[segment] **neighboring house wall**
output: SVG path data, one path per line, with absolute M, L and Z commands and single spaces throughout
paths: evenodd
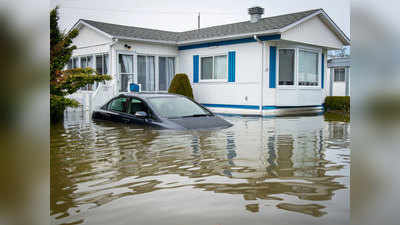
M 318 16 L 316 16 L 294 27 L 283 33 L 281 37 L 283 40 L 287 40 L 320 46 L 324 46 L 332 48 L 340 49 L 343 45 L 339 38 L 326 26 Z

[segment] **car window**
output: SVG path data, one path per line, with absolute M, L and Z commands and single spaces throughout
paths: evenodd
M 157 112 L 163 117 L 170 118 L 174 118 L 191 116 L 196 115 L 209 115 L 209 112 L 190 100 L 186 98 L 182 97 L 154 97 L 149 99 L 150 104 L 154 107 L 153 109 Z
M 109 105 L 109 110 L 111 110 L 121 112 L 127 112 L 128 106 L 128 98 L 124 97 L 120 97 L 122 98 L 117 98 L 112 101 Z
M 147 107 L 145 105 L 141 100 L 134 98 L 131 99 L 130 109 L 130 113 L 134 115 L 135 113 L 139 111 L 143 111 L 147 113 L 148 113 Z

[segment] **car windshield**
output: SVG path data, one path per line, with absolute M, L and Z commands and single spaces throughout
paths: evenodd
M 162 117 L 171 118 L 189 117 L 196 116 L 205 116 L 210 115 L 210 113 L 190 100 L 183 97 L 155 97 L 148 99 L 149 103 L 153 106 L 154 110 Z

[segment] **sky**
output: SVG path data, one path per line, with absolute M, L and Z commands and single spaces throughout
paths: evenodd
M 50 5 L 52 9 L 58 4 L 60 18 L 59 25 L 62 30 L 68 30 L 80 19 L 87 19 L 110 23 L 156 29 L 171 31 L 183 31 L 192 30 L 197 28 L 197 23 L 198 13 L 200 13 L 200 26 L 204 27 L 239 22 L 249 20 L 247 9 L 254 6 L 262 6 L 265 10 L 263 17 L 273 16 L 302 11 L 311 9 L 322 8 L 346 34 L 350 38 L 350 0 L 272 0 L 203 0 L 199 1 L 187 0 L 82 0 L 51 0 Z

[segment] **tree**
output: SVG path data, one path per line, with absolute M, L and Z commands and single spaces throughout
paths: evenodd
M 67 70 L 63 70 L 65 66 L 71 58 L 72 52 L 77 46 L 72 45 L 72 41 L 79 33 L 78 29 L 74 29 L 67 33 L 61 32 L 58 25 L 59 16 L 58 15 L 58 7 L 57 7 L 50 11 L 50 118 L 53 123 L 62 120 L 65 108 L 68 107 L 76 107 L 80 104 L 75 100 L 64 97 L 73 93 L 89 84 L 106 80 L 111 80 L 111 76 L 98 74 L 93 68 L 79 68 Z

